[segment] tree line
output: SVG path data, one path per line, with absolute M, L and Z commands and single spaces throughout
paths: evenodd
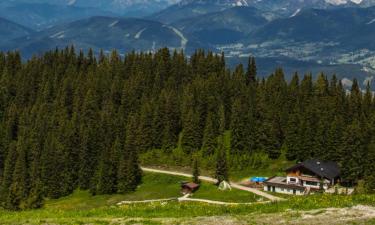
M 343 178 L 348 182 L 354 183 L 365 179 L 369 185 L 374 185 L 375 139 L 375 105 L 370 86 L 363 92 L 357 80 L 353 80 L 352 90 L 347 91 L 335 75 L 330 78 L 321 73 L 315 81 L 310 73 L 302 76 L 296 73 L 288 83 L 281 68 L 266 78 L 258 77 L 255 59 L 250 57 L 248 65 L 238 65 L 232 70 L 228 69 L 224 56 L 198 50 L 188 58 L 181 52 L 162 49 L 154 53 L 129 53 L 122 57 L 116 50 L 106 55 L 102 52 L 97 56 L 90 50 L 87 54 L 70 47 L 63 50 L 55 50 L 23 62 L 19 52 L 0 53 L 0 200 L 2 207 L 15 210 L 41 207 L 44 198 L 57 198 L 68 195 L 78 188 L 97 194 L 125 193 L 134 191 L 141 182 L 142 175 L 139 165 L 138 156 L 156 148 L 170 154 L 179 144 L 186 154 L 194 155 L 199 151 L 203 157 L 217 155 L 218 162 L 216 166 L 223 180 L 226 176 L 227 158 L 235 159 L 261 152 L 267 154 L 270 159 L 277 159 L 284 151 L 289 160 L 303 160 L 314 157 L 337 162 L 341 165 Z M 225 132 L 230 132 L 231 136 L 229 153 L 224 150 L 222 137 Z

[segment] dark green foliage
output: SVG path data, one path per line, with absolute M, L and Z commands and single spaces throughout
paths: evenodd
M 28 208 L 26 206 L 26 202 L 28 195 L 29 188 L 28 185 L 28 181 L 26 148 L 27 146 L 23 137 L 20 137 L 17 144 L 17 155 L 16 159 L 13 173 L 12 178 L 12 183 L 9 188 L 7 197 L 5 205 L 7 209 L 16 210 Z
M 300 150 L 302 145 L 300 138 L 299 127 L 300 123 L 299 114 L 296 110 L 295 106 L 294 109 L 290 115 L 286 129 L 286 137 L 285 142 L 287 149 L 286 157 L 290 160 L 294 160 L 297 159 Z
M 205 155 L 210 155 L 214 154 L 214 152 L 217 146 L 217 138 L 219 134 L 219 129 L 218 122 L 217 118 L 214 117 L 212 112 L 209 112 L 207 116 L 206 121 L 204 132 L 203 143 L 203 151 Z
M 62 191 L 64 191 L 63 187 L 65 182 L 64 175 L 61 171 L 63 171 L 64 167 L 63 146 L 56 138 L 53 134 L 49 134 L 45 142 L 44 149 L 41 159 L 41 177 L 43 184 L 44 193 L 46 197 L 53 198 L 58 198 L 63 195 Z
M 266 78 L 258 79 L 255 59 L 251 57 L 246 70 L 239 64 L 233 72 L 225 67 L 225 56 L 199 50 L 188 58 L 181 52 L 171 52 L 167 49 L 161 49 L 154 54 L 130 52 L 124 57 L 114 50 L 109 56 L 102 53 L 96 58 L 92 49 L 86 56 L 82 51 L 76 54 L 73 47 L 61 51 L 57 49 L 23 63 L 18 52 L 0 53 L 0 206 L 15 210 L 41 207 L 44 197 L 57 198 L 68 195 L 78 188 L 90 190 L 92 194 L 124 193 L 134 191 L 141 182 L 142 175 L 138 160 L 138 155 L 154 149 L 162 149 L 167 154 L 181 153 L 175 150 L 179 146 L 187 155 L 187 163 L 194 154 L 202 157 L 198 159 L 202 166 L 209 164 L 214 167 L 212 156 L 217 155 L 216 175 L 219 180 L 228 180 L 229 164 L 241 168 L 248 166 L 247 160 L 257 154 L 274 159 L 278 158 L 284 149 L 288 159 L 297 161 L 314 158 L 339 162 L 342 167 L 343 178 L 351 184 L 363 180 L 370 191 L 374 185 L 374 169 L 375 105 L 369 84 L 365 93 L 355 79 L 349 95 L 335 75 L 329 81 L 326 75 L 320 73 L 315 81 L 310 73 L 300 79 L 297 72 L 289 83 L 285 79 L 283 69 L 278 69 Z M 224 146 L 223 141 L 219 141 L 224 136 L 230 138 L 230 146 Z
M 201 148 L 202 138 L 202 134 L 199 122 L 200 120 L 198 113 L 196 112 L 192 109 L 190 109 L 185 119 L 184 123 L 184 127 L 182 137 L 182 147 L 184 151 L 184 152 L 189 154 L 195 152 L 196 152 Z
M 200 173 L 198 161 L 197 157 L 195 157 L 193 163 L 193 182 L 197 184 L 201 183 L 200 182 L 200 178 L 199 180 Z
M 134 191 L 141 182 L 142 172 L 139 166 L 138 161 L 138 146 L 136 145 L 137 133 L 137 117 L 135 114 L 131 114 L 128 120 L 128 124 L 126 130 L 126 137 L 124 146 L 124 150 L 120 152 L 120 159 L 119 166 L 117 174 L 118 179 L 117 184 L 117 189 L 119 193 L 126 193 Z
M 366 147 L 364 137 L 364 132 L 359 121 L 358 120 L 354 120 L 351 125 L 348 126 L 345 131 L 343 137 L 343 142 L 341 152 L 342 152 L 341 163 L 342 172 L 342 176 L 345 181 L 350 183 L 354 183 L 358 180 L 363 179 L 365 173 L 366 159 L 367 145 Z
M 226 151 L 223 140 L 220 140 L 217 152 L 216 166 L 215 177 L 218 181 L 218 185 L 223 181 L 229 181 L 228 167 L 227 160 L 227 156 Z
M 254 85 L 256 81 L 257 77 L 257 68 L 256 64 L 255 59 L 254 57 L 250 57 L 249 59 L 247 72 L 246 74 L 247 80 L 247 84 L 251 84 Z

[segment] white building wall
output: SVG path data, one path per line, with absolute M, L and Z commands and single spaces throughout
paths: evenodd
M 289 194 L 292 195 L 294 194 L 292 188 L 287 188 L 275 187 L 275 193 Z M 302 190 L 296 189 L 296 195 L 303 195 L 304 193 L 304 191 Z M 268 192 L 268 185 L 265 185 L 263 190 Z M 271 188 L 271 192 L 273 192 L 273 188 L 272 187 L 274 186 L 270 186 Z
M 287 184 L 298 184 L 300 182 L 298 178 L 297 177 L 293 177 L 287 176 Z M 290 181 L 293 180 L 295 181 Z

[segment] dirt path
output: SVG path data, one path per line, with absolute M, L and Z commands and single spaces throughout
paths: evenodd
M 245 205 L 260 204 L 269 203 L 269 201 L 258 202 L 242 203 L 226 202 L 218 201 L 203 199 L 189 198 L 190 195 L 186 195 L 178 199 L 178 201 L 182 202 L 183 201 L 201 202 L 212 204 L 221 205 Z
M 231 183 L 231 187 L 237 189 L 250 192 L 268 199 L 272 201 L 279 201 L 284 200 L 284 199 L 271 195 L 253 188 L 246 187 L 235 183 Z M 143 167 L 141 167 L 143 171 L 148 172 L 159 173 L 172 175 L 179 176 L 187 177 L 191 178 L 192 176 L 191 174 L 181 173 L 179 172 L 162 170 L 149 168 Z M 217 180 L 213 178 L 205 176 L 200 176 L 199 179 L 203 181 L 205 181 L 213 183 L 217 183 Z
M 166 199 L 156 199 L 150 200 L 134 201 L 122 201 L 116 204 L 119 205 L 133 204 L 146 203 L 161 202 L 165 202 L 178 200 L 178 198 L 170 198 Z

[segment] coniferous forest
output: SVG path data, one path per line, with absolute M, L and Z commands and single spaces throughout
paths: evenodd
M 298 161 L 313 158 L 338 162 L 341 167 L 343 180 L 352 184 L 364 179 L 369 186 L 375 186 L 375 103 L 369 86 L 363 91 L 355 79 L 350 90 L 346 90 L 335 76 L 318 75 L 314 80 L 311 74 L 303 75 L 296 74 L 287 82 L 281 67 L 266 78 L 258 77 L 255 59 L 250 57 L 248 65 L 239 65 L 232 70 L 228 69 L 224 56 L 199 51 L 187 58 L 182 52 L 172 52 L 168 49 L 162 49 L 155 53 L 130 53 L 123 57 L 115 50 L 107 55 L 102 53 L 97 56 L 91 51 L 85 54 L 70 48 L 48 52 L 41 56 L 22 62 L 20 52 L 0 53 L 0 207 L 15 210 L 41 207 L 45 198 L 57 198 L 71 194 L 76 189 L 90 190 L 93 195 L 132 192 L 143 181 L 139 163 L 139 155 L 155 149 L 169 153 L 179 145 L 186 155 L 194 155 L 199 151 L 202 158 L 219 155 L 217 168 L 224 168 L 228 166 L 225 158 L 247 157 L 260 152 L 275 160 L 284 152 L 288 160 Z M 225 132 L 230 132 L 230 149 L 227 153 L 223 148 L 222 137 Z M 226 177 L 225 170 L 221 176 Z

